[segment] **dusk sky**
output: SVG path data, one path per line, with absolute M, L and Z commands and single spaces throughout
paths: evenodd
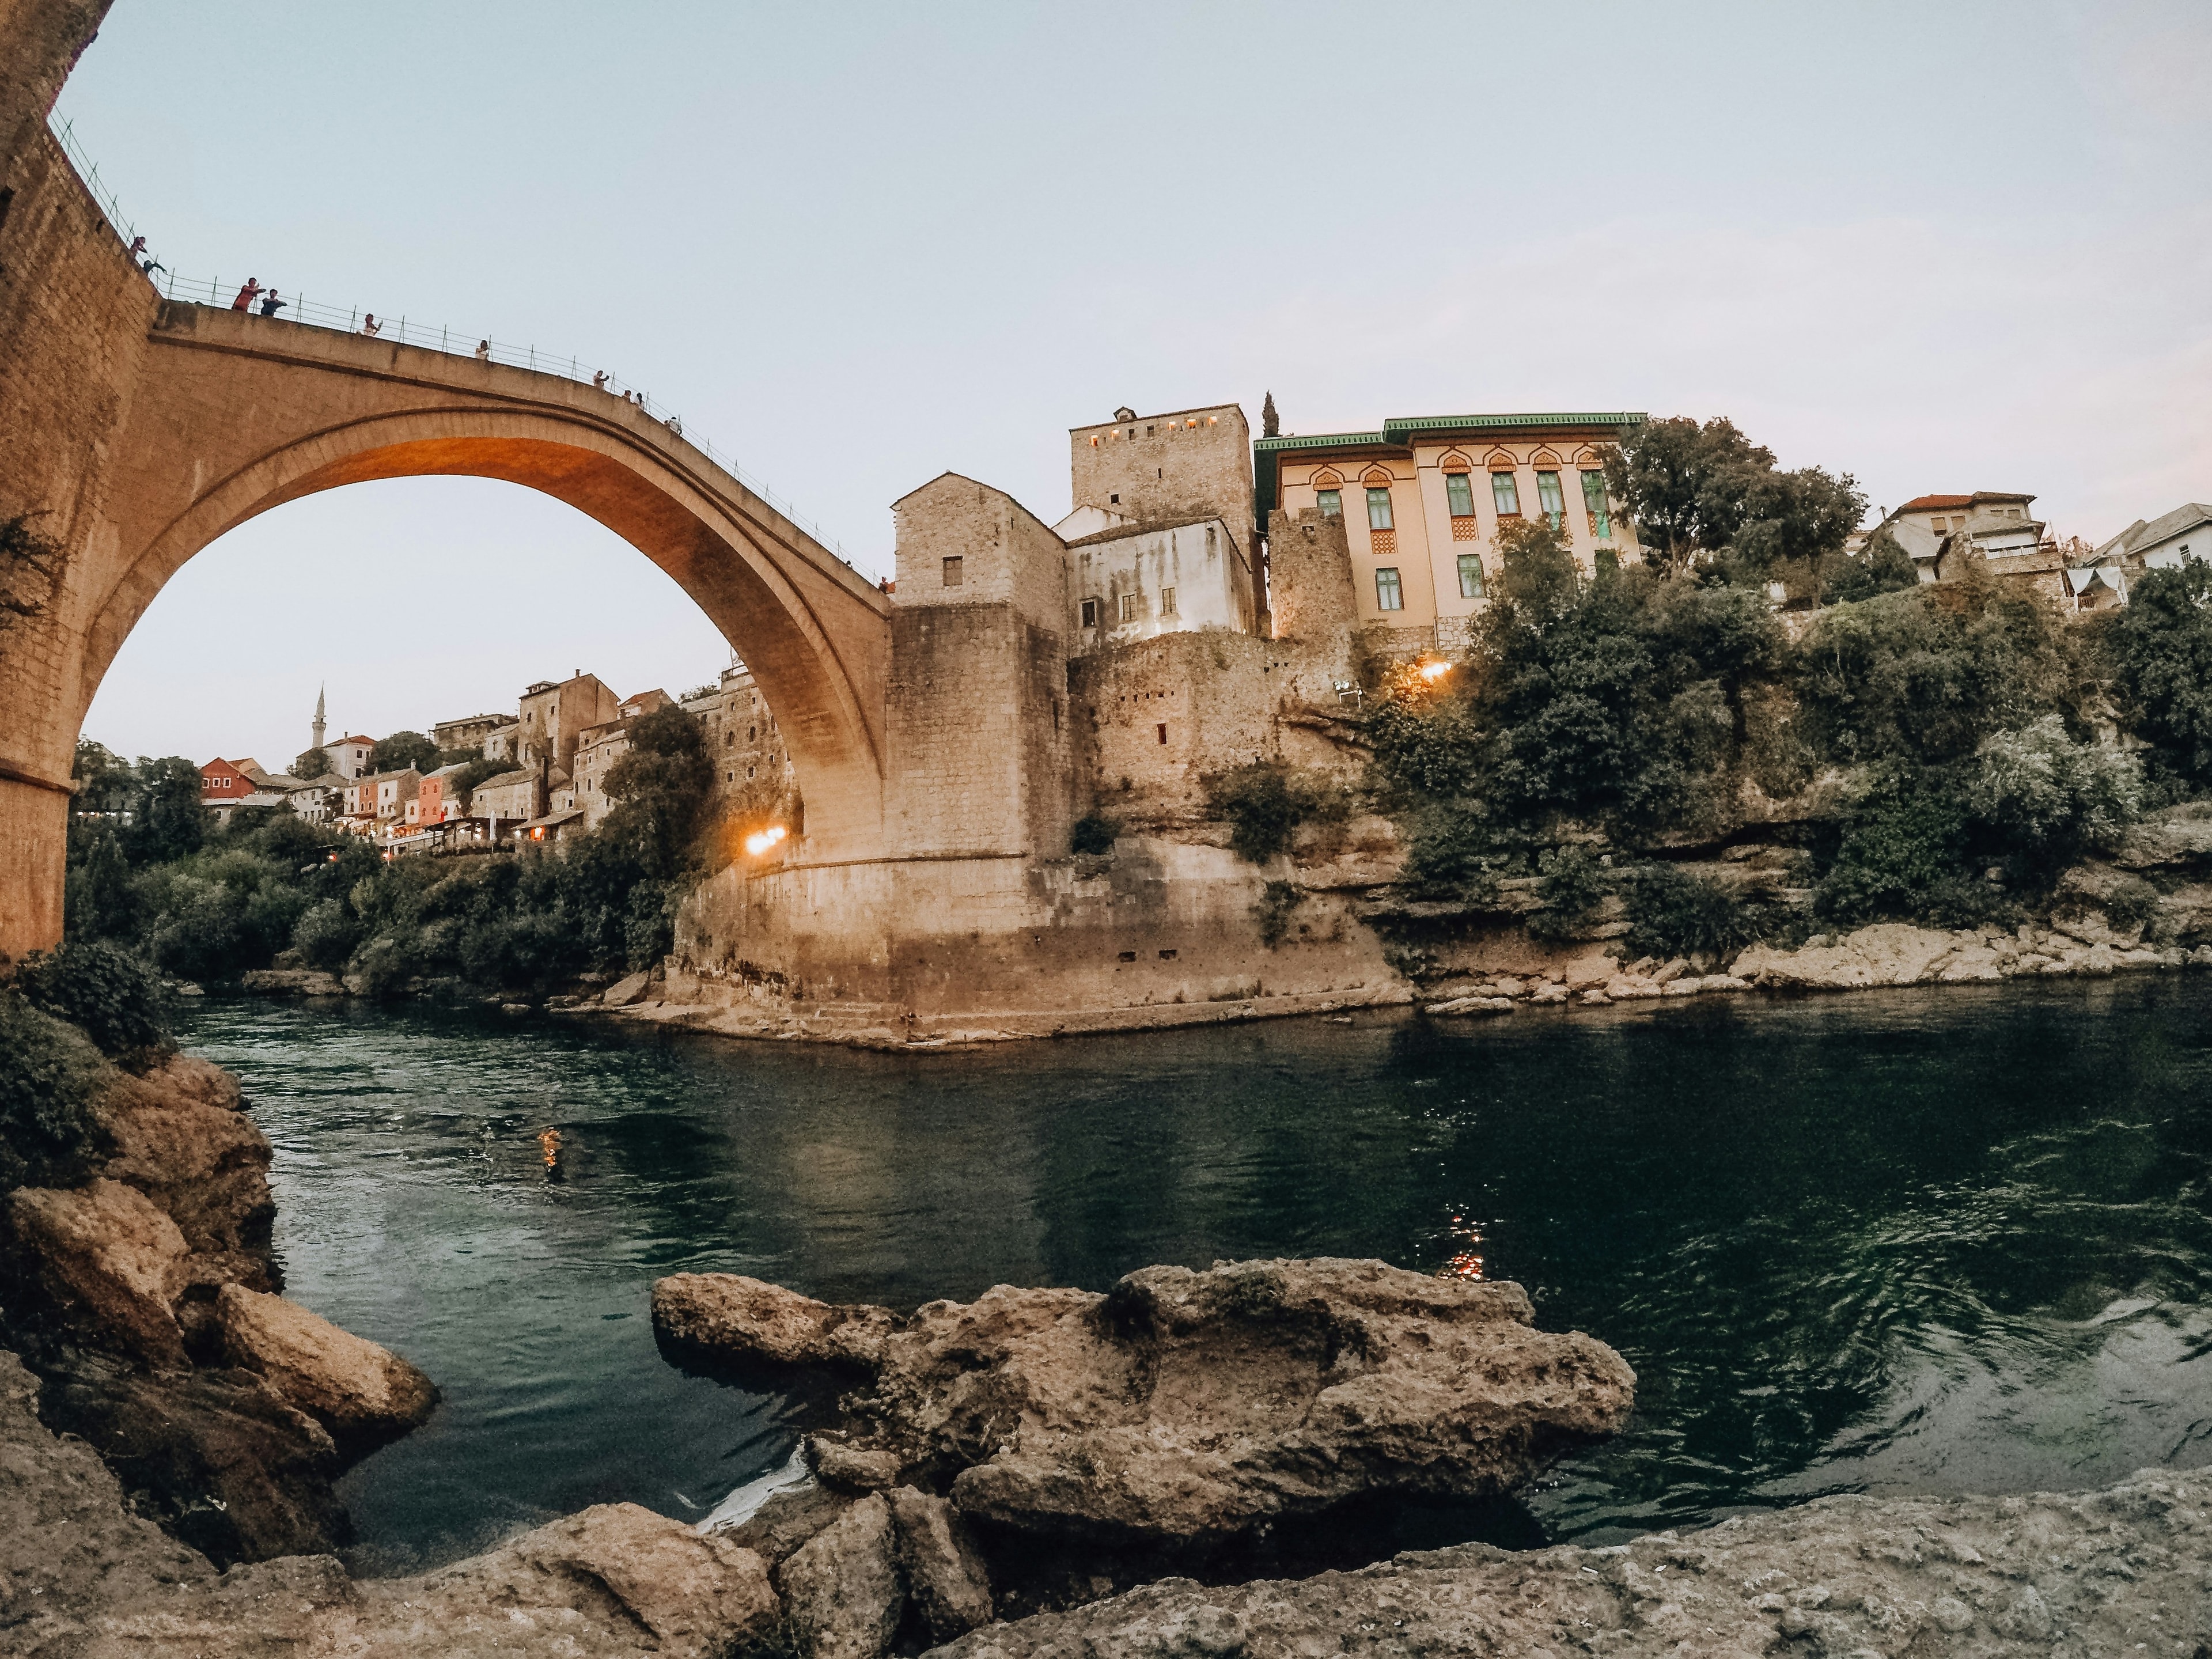
M 2212 8 L 2205 4 L 1337 6 L 805 6 L 334 3 L 250 9 L 119 0 L 57 109 L 160 259 L 186 278 L 244 279 L 610 366 L 817 520 L 872 574 L 889 570 L 892 501 L 948 467 L 1004 488 L 1049 522 L 1067 509 L 1066 430 L 1127 403 L 1148 411 L 1275 396 L 1288 431 L 1374 428 L 1388 415 L 1615 409 L 1731 417 L 1783 461 L 1853 472 L 1877 508 L 1929 491 L 2029 490 L 2057 533 L 2098 540 L 2212 490 Z M 709 680 L 729 653 L 702 614 L 643 557 L 570 508 L 510 485 L 441 478 L 355 486 L 271 511 L 202 553 L 154 604 L 94 701 L 85 732 L 125 753 L 291 760 L 325 681 L 336 737 L 512 707 L 526 682 L 588 668 L 623 693 Z

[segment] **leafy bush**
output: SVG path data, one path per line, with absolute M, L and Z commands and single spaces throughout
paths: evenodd
M 403 731 L 392 733 L 376 744 L 368 763 L 373 773 L 413 769 L 427 774 L 439 765 L 439 752 L 433 740 L 417 731 Z
M 1631 930 L 1625 942 L 1633 954 L 1671 957 L 1705 953 L 1718 957 L 1752 941 L 1757 932 L 1753 915 L 1731 888 L 1668 864 L 1655 863 L 1638 866 L 1624 873 L 1620 884 Z
M 1544 906 L 1528 919 L 1527 930 L 1534 938 L 1553 944 L 1568 940 L 1607 892 L 1607 875 L 1597 860 L 1584 847 L 1571 845 L 1542 852 L 1539 857 L 1540 877 L 1536 890 Z
M 1095 810 L 1077 819 L 1071 830 L 1071 852 L 1076 854 L 1097 855 L 1110 851 L 1118 836 L 1119 825 L 1109 817 Z
M 2139 927 L 2148 928 L 2160 918 L 2160 894 L 2151 884 L 2138 878 L 2130 877 L 2118 880 L 2106 893 L 2101 905 L 2112 928 L 2125 932 Z
M 52 953 L 33 953 L 16 970 L 14 987 L 28 1004 L 80 1028 L 104 1054 L 117 1057 L 148 1055 L 166 1047 L 170 1031 L 159 981 L 146 963 L 130 951 L 104 942 L 68 943 Z
M 1339 790 L 1282 763 L 1254 762 L 1206 778 L 1205 785 L 1211 810 L 1231 825 L 1231 848 L 1246 861 L 1259 865 L 1288 848 L 1297 827 L 1307 821 L 1337 821 L 1348 815 L 1349 805 Z
M 2141 736 L 2157 746 L 2161 763 L 2194 786 L 2212 783 L 2212 562 L 2190 556 L 2176 568 L 2148 570 L 2133 581 L 2127 607 L 2108 618 L 2109 641 L 2117 694 L 2130 723 Z
M 92 1106 L 100 1085 L 100 1055 L 82 1034 L 15 994 L 0 990 L 0 1191 L 22 1185 L 72 1185 L 82 1178 L 92 1156 L 100 1149 L 100 1133 Z
M 1966 810 L 1955 789 L 1946 787 L 1946 780 L 1895 766 L 1877 774 L 1863 790 L 1836 859 L 1817 888 L 1814 907 L 1823 917 L 1853 926 L 1886 915 L 1924 915 L 1939 898 L 1950 915 L 1964 902 L 1952 888 L 1960 879 L 1968 829 Z
M 326 898 L 313 904 L 301 915 L 292 933 L 292 946 L 308 967 L 334 973 L 341 969 L 359 942 L 359 927 L 343 899 Z
M 1835 553 L 1823 562 L 1819 599 L 1825 605 L 1860 602 L 1883 593 L 1911 589 L 1919 584 L 1919 575 L 1911 557 L 1887 529 L 1877 532 L 1856 556 Z
M 2142 768 L 2134 757 L 2116 748 L 2073 739 L 2058 716 L 2051 714 L 2017 730 L 2000 732 L 1983 744 L 1966 799 L 1973 814 L 2010 846 L 2040 863 L 2063 862 L 2091 848 L 2110 846 L 2141 811 L 2143 794 Z

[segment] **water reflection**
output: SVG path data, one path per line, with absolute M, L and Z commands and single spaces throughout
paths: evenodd
M 1622 1350 L 1643 1380 L 1631 1432 L 1561 1469 L 1530 1502 L 1552 1536 L 1601 1536 L 1840 1488 L 1939 1491 L 2087 1484 L 2149 1464 L 2212 1461 L 2207 1163 L 2212 1153 L 2211 984 L 2161 980 L 1621 1011 L 1442 1030 L 1384 1015 L 909 1057 L 511 1028 L 456 1017 L 215 1005 L 197 1016 L 191 1046 L 239 1070 L 278 1150 L 279 1237 L 295 1296 L 422 1363 L 447 1394 L 438 1419 L 348 1477 L 369 1565 L 456 1554 L 516 1524 L 617 1497 L 690 1516 L 788 1454 L 781 1404 L 677 1374 L 652 1347 L 645 1293 L 654 1276 L 679 1269 L 735 1269 L 828 1297 L 909 1305 L 1003 1282 L 1103 1285 L 1136 1265 L 1252 1255 L 1352 1255 L 1527 1285 L 1546 1325 L 1586 1328 Z

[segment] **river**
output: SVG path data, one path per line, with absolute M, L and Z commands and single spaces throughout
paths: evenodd
M 2089 1486 L 2146 1467 L 2212 1462 L 2212 975 L 1770 1000 L 1740 997 L 1443 1024 L 1397 1012 L 908 1055 L 649 1034 L 483 1014 L 207 1001 L 185 1021 L 185 1047 L 236 1072 L 276 1151 L 276 1243 L 292 1297 L 422 1365 L 445 1394 L 434 1419 L 346 1475 L 359 1572 L 410 1571 L 587 1504 L 625 1498 L 687 1519 L 788 1455 L 784 1402 L 678 1372 L 657 1355 L 647 1308 L 652 1280 L 680 1270 L 740 1271 L 824 1297 L 908 1306 L 1006 1283 L 1101 1287 L 1139 1265 L 1273 1255 L 1346 1255 L 1522 1282 L 1544 1327 L 1589 1330 L 1623 1352 L 1642 1379 L 1630 1430 L 1559 1467 L 1488 1532 L 1498 1542 L 1601 1541 L 1832 1492 L 1940 1492 Z

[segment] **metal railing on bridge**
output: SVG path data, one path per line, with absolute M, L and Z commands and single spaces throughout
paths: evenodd
M 396 315 L 265 289 L 255 294 L 246 310 L 285 320 L 554 374 L 606 392 L 664 426 L 788 519 L 866 580 L 841 543 L 702 435 L 687 431 L 678 415 L 611 370 L 526 345 Z M 64 153 L 112 230 L 139 260 L 149 279 L 166 299 L 233 308 L 246 281 L 181 276 L 137 246 L 140 234 L 74 135 L 72 124 L 65 121 L 51 126 Z M 273 295 L 282 303 L 273 313 L 264 310 L 264 301 Z

